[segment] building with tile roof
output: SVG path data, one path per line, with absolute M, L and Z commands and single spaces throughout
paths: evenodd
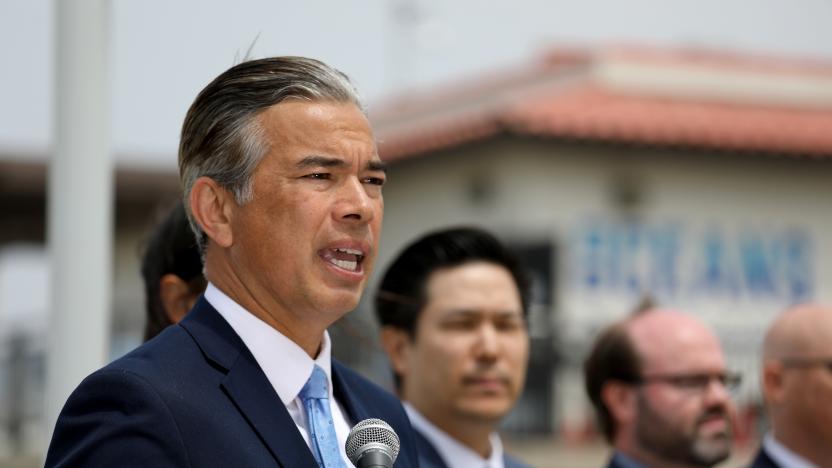
M 754 409 L 759 403 L 756 372 L 761 334 L 774 314 L 790 304 L 807 300 L 832 300 L 832 63 L 784 57 L 751 56 L 708 50 L 671 50 L 629 45 L 588 49 L 559 49 L 517 68 L 476 76 L 437 89 L 415 90 L 370 109 L 382 157 L 390 163 L 380 269 L 408 241 L 431 229 L 458 224 L 476 224 L 492 230 L 519 250 L 534 270 L 537 282 L 530 330 L 534 341 L 527 393 L 507 424 L 507 429 L 572 435 L 582 433 L 593 417 L 583 392 L 579 365 L 597 329 L 636 308 L 645 299 L 695 313 L 717 328 L 732 363 L 747 377 L 738 397 L 742 407 Z

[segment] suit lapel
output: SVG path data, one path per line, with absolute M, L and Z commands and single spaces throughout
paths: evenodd
M 447 468 L 442 458 L 436 449 L 420 431 L 414 428 L 413 433 L 416 444 L 421 468 Z
M 226 370 L 226 375 L 221 384 L 223 391 L 249 423 L 268 449 L 281 465 L 288 468 L 302 467 L 317 468 L 317 463 L 287 410 L 252 355 L 230 326 L 203 297 L 199 301 L 181 324 L 190 334 L 205 354 L 206 358 L 217 366 Z
M 241 356 L 230 370 L 222 384 L 229 397 L 254 428 L 272 453 L 284 467 L 304 467 L 317 468 L 317 464 L 283 403 L 276 394 L 260 368 L 256 364 L 253 357 L 246 356 L 247 352 Z
M 766 448 L 761 447 L 750 468 L 779 468 L 779 466 L 770 456 L 765 449 Z
M 348 373 L 343 368 L 337 361 L 333 360 L 331 369 L 333 384 L 333 394 L 335 398 L 342 406 L 346 412 L 350 423 L 353 425 L 367 418 L 378 417 L 377 415 L 373 415 L 370 410 L 362 403 L 362 399 L 358 397 L 358 389 L 350 385 Z

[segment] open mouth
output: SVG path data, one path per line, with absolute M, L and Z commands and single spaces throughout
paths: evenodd
M 347 248 L 337 248 L 333 249 L 325 249 L 321 251 L 321 257 L 326 261 L 338 268 L 346 271 L 355 273 L 361 271 L 362 262 L 365 256 L 363 251 L 357 249 Z

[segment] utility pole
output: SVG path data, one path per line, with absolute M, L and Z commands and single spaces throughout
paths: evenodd
M 104 364 L 108 356 L 112 279 L 113 197 L 113 165 L 110 150 L 109 49 L 110 5 L 107 0 L 54 0 L 55 24 L 55 90 L 53 151 L 48 173 L 47 235 L 52 277 L 50 312 L 48 326 L 47 372 L 44 423 L 46 441 L 50 438 L 59 412 L 71 392 L 89 372 Z

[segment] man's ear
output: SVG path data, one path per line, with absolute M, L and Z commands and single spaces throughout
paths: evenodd
M 231 216 L 233 212 L 233 208 L 236 204 L 231 193 L 209 177 L 200 177 L 195 182 L 191 190 L 189 200 L 192 215 L 209 238 L 221 247 L 230 247 L 233 243 L 233 233 L 231 227 Z
M 612 380 L 606 382 L 601 389 L 601 398 L 603 402 L 608 409 L 612 417 L 619 425 L 623 423 L 629 423 L 635 420 L 637 412 L 637 406 L 633 386 L 621 381 Z
M 409 350 L 411 343 L 411 339 L 408 333 L 401 329 L 390 326 L 383 326 L 381 330 L 381 344 L 390 361 L 395 373 L 403 378 L 407 376 L 409 356 Z
M 171 323 L 178 323 L 186 314 L 190 308 L 190 301 L 192 294 L 188 284 L 178 276 L 171 273 L 162 276 L 159 281 L 159 292 L 162 305 L 165 313 Z
M 762 370 L 761 380 L 763 396 L 766 401 L 778 402 L 783 400 L 785 393 L 785 377 L 782 363 L 776 361 L 770 360 L 764 362 Z

